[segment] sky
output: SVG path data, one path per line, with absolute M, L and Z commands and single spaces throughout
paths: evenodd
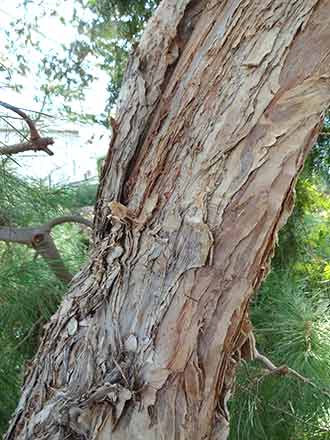
M 96 159 L 105 155 L 108 147 L 109 134 L 105 128 L 96 124 L 85 126 L 61 119 L 56 119 L 56 128 L 61 130 L 66 129 L 75 130 L 79 132 L 69 152 L 70 147 L 68 143 L 63 141 L 63 137 L 59 136 L 53 148 L 55 155 L 50 157 L 42 153 L 33 153 L 28 155 L 31 159 L 23 159 L 24 166 L 18 167 L 18 173 L 40 179 L 46 179 L 49 173 L 56 177 L 52 178 L 53 183 L 65 183 L 80 178 L 93 167 L 90 163 L 95 162 L 94 175 L 96 171 Z M 31 61 L 30 65 L 32 72 L 24 76 L 20 76 L 17 81 L 23 86 L 22 91 L 18 93 L 0 83 L 0 99 L 18 107 L 39 111 L 41 105 L 35 102 L 35 96 L 40 95 L 38 78 L 33 70 L 36 70 L 41 56 L 35 49 L 27 48 L 28 57 Z M 35 37 L 40 42 L 43 52 L 61 51 L 61 45 L 68 44 L 78 36 L 78 30 L 68 24 L 63 25 L 57 17 L 52 17 L 48 16 L 38 20 L 38 31 Z M 40 4 L 49 11 L 58 7 L 58 0 L 44 0 L 40 2 L 28 2 L 28 8 L 22 7 L 22 0 L 2 0 L 0 4 L 0 36 L 6 29 L 11 33 L 10 21 L 29 13 L 29 19 L 34 18 L 40 11 Z M 81 102 L 75 102 L 72 106 L 74 111 L 83 113 L 100 114 L 105 107 L 107 94 L 106 90 L 108 79 L 105 73 L 98 69 L 96 60 L 90 60 L 94 65 L 94 72 L 97 78 L 86 92 L 86 99 Z M 8 56 L 8 51 L 5 46 L 5 38 L 0 38 L 0 60 L 8 67 L 18 61 L 14 54 Z M 67 17 L 71 15 L 73 0 L 60 0 L 60 5 L 66 12 Z M 51 112 L 56 118 L 56 100 Z M 54 119 L 49 119 L 50 126 L 54 126 Z M 80 160 L 73 161 L 76 154 Z M 78 174 L 71 171 L 79 169 Z M 78 166 L 73 162 L 80 162 Z M 63 103 L 59 99 L 58 104 Z M 9 136 L 13 139 L 13 133 Z M 76 153 L 72 152 L 73 147 Z
M 64 26 L 57 17 L 48 16 L 38 20 L 38 34 L 34 37 L 39 40 L 44 53 L 55 51 L 61 51 L 61 45 L 68 44 L 75 39 L 79 35 L 77 30 L 67 22 Z M 7 28 L 10 32 L 10 21 L 19 17 L 23 17 L 28 13 L 29 17 L 35 17 L 38 13 L 39 8 L 38 3 L 42 3 L 43 7 L 49 10 L 56 8 L 58 3 L 62 5 L 68 15 L 71 15 L 73 0 L 44 0 L 41 2 L 30 2 L 27 10 L 22 4 L 22 0 L 2 0 L 0 4 L 0 26 L 3 33 Z M 106 88 L 108 79 L 105 73 L 98 69 L 95 62 L 94 72 L 98 78 L 93 83 L 87 92 L 85 101 L 81 103 L 76 102 L 74 110 L 89 113 L 99 114 L 106 104 Z M 38 90 L 38 83 L 32 73 L 24 78 L 20 76 L 20 81 L 23 86 L 23 94 L 20 96 L 7 89 L 1 88 L 2 100 L 9 100 L 14 105 L 25 107 L 30 107 L 35 105 L 33 98 Z M 35 59 L 35 69 L 40 58 L 40 54 L 35 50 L 27 48 L 32 67 Z M 5 47 L 5 40 L 0 37 L 0 55 L 9 53 Z M 13 56 L 9 58 L 9 63 L 17 63 L 16 58 Z

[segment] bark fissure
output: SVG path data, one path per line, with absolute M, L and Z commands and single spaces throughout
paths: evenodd
M 130 62 L 121 95 L 110 152 L 104 168 L 96 214 L 95 244 L 88 264 L 74 280 L 70 292 L 48 325 L 32 372 L 27 376 L 20 404 L 7 438 L 63 439 L 79 435 L 89 439 L 209 439 L 227 439 L 229 418 L 227 405 L 240 355 L 250 350 L 246 335 L 250 326 L 247 314 L 249 298 L 266 275 L 278 230 L 292 210 L 292 191 L 306 154 L 318 131 L 321 113 L 330 103 L 330 83 L 327 62 L 330 58 L 330 4 L 325 0 L 200 2 L 164 0 L 150 23 Z
M 155 19 L 154 27 L 161 26 L 156 35 L 160 35 L 160 39 L 146 32 L 140 44 L 133 53 L 123 82 L 127 84 L 119 101 L 118 117 L 116 121 L 116 126 L 120 124 L 125 116 L 124 128 L 110 150 L 103 169 L 102 175 L 115 174 L 110 187 L 114 189 L 113 193 L 104 198 L 103 191 L 105 186 L 102 181 L 98 195 L 98 212 L 102 212 L 104 201 L 119 200 L 126 200 L 135 173 L 130 172 L 134 162 L 138 155 L 144 140 L 148 135 L 150 127 L 163 101 L 162 95 L 171 77 L 180 54 L 193 31 L 195 19 L 191 15 L 194 4 L 198 4 L 201 10 L 208 1 L 204 0 L 198 2 L 185 0 L 178 3 L 171 1 L 159 7 L 159 15 L 164 8 L 167 19 L 162 21 Z M 131 102 L 135 103 L 135 107 L 130 106 L 130 114 L 127 114 L 127 107 L 122 107 L 121 102 Z M 149 49 L 154 49 L 156 57 L 150 57 Z M 172 17 L 166 12 L 172 9 L 174 13 Z M 154 43 L 149 41 L 149 37 L 155 39 Z M 158 50 L 153 46 L 159 42 Z M 114 132 L 117 138 L 116 127 Z M 145 71 L 147 65 L 149 70 Z M 116 148 L 116 144 L 121 146 Z M 99 227 L 95 229 L 103 229 Z

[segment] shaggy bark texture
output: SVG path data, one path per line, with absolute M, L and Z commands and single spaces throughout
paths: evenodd
M 330 102 L 329 64 L 330 60 L 330 2 L 326 0 L 216 0 L 164 0 L 151 20 L 129 63 L 116 119 L 112 120 L 113 137 L 105 164 L 96 207 L 95 244 L 88 264 L 74 279 L 71 290 L 47 326 L 39 351 L 27 374 L 20 401 L 6 439 L 65 439 L 222 440 L 228 438 L 228 417 L 227 404 L 235 373 L 236 360 L 248 347 L 250 326 L 247 314 L 250 297 L 267 272 L 278 229 L 286 220 L 292 208 L 294 184 L 307 152 L 317 137 L 321 114 Z

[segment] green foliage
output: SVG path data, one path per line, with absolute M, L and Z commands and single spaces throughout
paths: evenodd
M 55 311 L 67 287 L 58 280 L 41 257 L 36 258 L 33 249 L 23 245 L 0 242 L 0 341 L 1 345 L 0 368 L 0 433 L 5 431 L 9 419 L 15 408 L 19 396 L 24 366 L 28 359 L 32 358 L 38 345 L 43 326 Z M 86 202 L 93 204 L 95 197 L 95 185 L 86 185 L 75 188 L 48 188 L 39 183 L 28 182 L 14 175 L 4 164 L 0 170 L 0 200 L 2 224 L 17 226 L 37 225 L 46 222 L 81 206 Z M 69 223 L 57 226 L 52 230 L 52 235 L 67 267 L 71 273 L 76 273 L 86 259 L 86 239 L 78 225 Z
M 330 226 L 330 199 L 327 189 L 326 171 L 328 158 L 322 149 L 322 144 L 318 144 L 309 159 L 297 185 L 297 194 L 295 210 L 288 223 L 280 234 L 278 246 L 270 274 L 255 298 L 251 308 L 251 317 L 255 330 L 258 349 L 278 366 L 287 365 L 312 381 L 315 386 L 303 382 L 294 377 L 269 374 L 259 362 L 243 363 L 239 370 L 234 395 L 230 403 L 231 415 L 231 440 L 265 439 L 284 440 L 330 439 L 330 397 L 330 379 L 328 374 L 330 367 Z
M 96 202 L 97 184 L 90 183 L 83 183 L 78 186 L 72 187 L 68 187 L 66 188 L 68 192 L 71 208 L 78 208 L 86 206 L 94 206 L 95 202 Z
M 16 348 L 14 345 L 10 345 L 6 338 L 3 335 L 0 331 L 1 356 L 0 359 L 0 396 L 1 400 L 0 411 L 0 435 L 5 432 L 9 419 L 13 412 L 17 403 L 20 394 L 21 376 L 21 369 L 24 362 L 24 356 L 18 353 L 14 356 L 12 355 Z
M 95 15 L 95 19 L 91 22 L 84 22 L 78 18 L 78 27 L 81 33 L 89 37 L 90 45 L 90 49 L 93 54 L 97 54 L 103 61 L 100 66 L 109 76 L 108 93 L 109 93 L 107 110 L 109 111 L 114 105 L 117 99 L 125 68 L 128 56 L 131 50 L 132 46 L 139 38 L 147 20 L 149 19 L 160 0 L 137 0 L 133 2 L 126 0 L 89 0 L 85 1 L 81 0 L 80 2 L 83 6 L 91 9 Z
M 27 226 L 47 222 L 50 218 L 63 213 L 65 208 L 71 206 L 71 200 L 70 192 L 63 188 L 50 188 L 39 182 L 32 181 L 28 182 L 14 174 L 12 170 L 3 162 L 0 165 L 0 215 L 4 216 L 4 224 Z
M 22 379 L 23 369 L 25 361 L 31 358 L 36 350 L 42 327 L 54 312 L 65 290 L 65 286 L 61 284 L 49 270 L 43 260 L 33 260 L 33 252 L 22 245 L 7 245 L 0 243 L 1 272 L 0 277 L 0 335 L 1 345 L 0 368 L 0 431 L 4 431 L 11 415 L 16 406 Z
M 108 124 L 107 112 L 114 106 L 120 87 L 128 56 L 134 44 L 139 38 L 146 22 L 159 2 L 159 0 L 137 0 L 133 1 L 123 0 L 76 0 L 67 5 L 63 14 L 62 0 L 52 0 L 42 3 L 35 0 L 23 1 L 16 18 L 12 18 L 7 29 L 2 30 L 2 36 L 6 43 L 7 52 L 3 57 L 4 61 L 0 70 L 2 80 L 8 82 L 12 88 L 22 88 L 21 79 L 29 75 L 37 75 L 39 79 L 38 90 L 36 90 L 36 101 L 46 106 L 55 102 L 65 117 L 83 122 L 93 122 L 98 121 L 106 125 Z M 83 101 L 92 83 L 96 81 L 101 73 L 108 76 L 108 106 L 97 114 L 76 112 L 76 101 Z M 52 26 L 60 33 L 69 35 L 58 43 L 41 31 L 47 24 Z M 31 64 L 30 58 L 37 60 Z M 48 38 L 52 42 L 50 49 Z
M 330 180 L 330 114 L 329 109 L 324 120 L 324 126 L 319 137 L 317 144 L 313 148 L 309 156 L 305 166 L 305 173 L 309 174 L 309 175 L 318 177 L 322 181 L 325 186 L 324 189 L 329 188 Z
M 315 435 L 322 430 L 321 421 L 326 419 L 330 401 L 329 397 L 322 393 L 323 388 L 330 389 L 330 380 L 328 373 L 330 366 L 330 318 L 326 314 L 329 301 L 324 298 L 320 290 L 310 292 L 303 282 L 293 281 L 290 271 L 277 272 L 273 271 L 258 296 L 254 305 L 252 319 L 255 325 L 259 350 L 264 353 L 277 365 L 288 365 L 304 376 L 311 379 L 319 388 L 314 387 L 290 376 L 286 377 L 267 374 L 261 365 L 256 362 L 241 368 L 236 389 L 236 395 L 232 404 L 233 414 L 231 439 L 237 439 L 301 439 L 305 435 Z
M 17 176 L 8 166 L 4 161 L 0 166 L 0 224 L 27 226 L 45 223 L 56 216 L 60 216 L 67 210 L 77 209 L 84 206 L 94 206 L 96 199 L 97 183 L 83 183 L 77 186 L 49 187 L 38 181 L 26 180 Z

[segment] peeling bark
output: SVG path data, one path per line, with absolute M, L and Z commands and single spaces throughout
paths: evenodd
M 114 134 L 103 170 L 95 216 L 95 244 L 88 264 L 74 280 L 70 292 L 47 326 L 39 351 L 27 375 L 18 407 L 5 439 L 67 439 L 222 440 L 227 438 L 229 417 L 227 404 L 235 374 L 237 352 L 245 349 L 249 299 L 267 273 L 278 229 L 286 220 L 292 209 L 294 185 L 307 153 L 319 133 L 321 114 L 330 103 L 330 2 L 326 0 L 234 0 L 230 1 L 164 0 L 149 23 L 140 43 L 130 61 L 124 82 L 117 117 L 113 124 Z

